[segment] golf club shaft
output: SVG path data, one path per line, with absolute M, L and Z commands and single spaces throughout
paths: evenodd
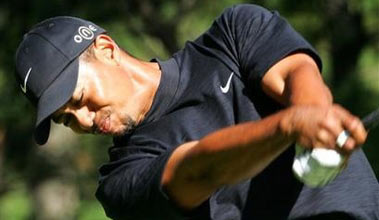
M 372 129 L 379 125 L 379 108 L 364 117 L 362 120 L 364 127 L 368 130 Z

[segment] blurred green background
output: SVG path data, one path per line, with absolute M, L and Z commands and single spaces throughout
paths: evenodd
M 87 135 L 78 136 L 63 127 L 53 127 L 47 146 L 37 147 L 31 140 L 34 120 L 34 110 L 24 97 L 14 79 L 14 53 L 23 35 L 34 24 L 51 16 L 68 15 L 86 18 L 106 28 L 121 46 L 137 57 L 147 60 L 156 57 L 164 59 L 184 45 L 185 41 L 194 39 L 209 27 L 213 20 L 227 7 L 237 3 L 255 3 L 280 12 L 307 39 L 315 46 L 322 56 L 324 63 L 323 74 L 335 97 L 335 101 L 343 105 L 357 115 L 362 116 L 379 106 L 379 0 L 309 0 L 305 1 L 287 0 L 265 0 L 247 1 L 225 0 L 127 0 L 102 1 L 98 0 L 19 0 L 15 1 L 5 0 L 0 3 L 0 137 L 0 219 L 14 220 L 23 219 L 53 220 L 58 219 L 100 220 L 107 219 L 101 207 L 94 196 L 97 184 L 97 168 L 107 160 L 107 149 L 111 144 L 110 138 Z M 379 128 L 372 131 L 364 148 L 377 177 L 379 176 Z

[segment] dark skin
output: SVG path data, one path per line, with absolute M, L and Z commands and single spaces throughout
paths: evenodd
M 69 127 L 76 132 L 81 133 L 98 133 L 108 135 L 120 135 L 132 128 L 133 124 L 137 124 L 143 120 L 144 116 L 150 107 L 156 90 L 159 84 L 160 76 L 160 72 L 158 64 L 141 61 L 133 58 L 122 51 L 108 35 L 99 35 L 93 45 L 93 56 L 85 60 L 80 59 L 79 72 L 77 85 L 70 101 L 55 112 L 52 116 L 53 120 L 57 123 L 61 123 Z
M 170 198 L 180 207 L 189 210 L 199 205 L 207 199 L 218 189 L 223 186 L 236 183 L 246 179 L 255 177 L 295 141 L 305 148 L 315 148 L 320 147 L 334 149 L 348 156 L 365 142 L 367 134 L 360 120 L 341 107 L 333 104 L 331 93 L 324 83 L 315 62 L 308 55 L 299 53 L 284 58 L 268 70 L 261 82 L 262 89 L 270 96 L 288 108 L 258 121 L 253 121 L 229 127 L 210 134 L 201 139 L 183 144 L 177 147 L 169 159 L 164 170 L 161 183 Z M 137 124 L 141 122 L 149 109 L 159 84 L 161 73 L 156 63 L 143 62 L 132 57 L 121 51 L 110 37 L 105 35 L 101 35 L 96 38 L 94 45 L 94 58 L 86 63 L 80 63 L 79 82 L 73 96 L 72 100 L 53 114 L 53 118 L 59 123 L 63 123 L 67 117 L 71 120 L 65 124 L 78 132 L 98 132 L 114 136 L 121 134 L 128 129 L 128 121 L 132 120 Z M 335 145 L 337 136 L 344 130 L 348 130 L 352 135 L 341 149 Z

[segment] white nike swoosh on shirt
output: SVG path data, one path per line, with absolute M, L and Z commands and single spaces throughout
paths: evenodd
M 234 72 L 232 72 L 231 75 L 230 75 L 228 80 L 225 86 L 224 87 L 220 86 L 220 90 L 221 88 L 222 93 L 227 93 L 229 90 L 231 82 L 231 80 L 234 74 Z
M 25 78 L 24 83 L 23 85 L 20 85 L 22 91 L 26 94 L 27 91 L 26 86 L 28 78 L 31 72 L 32 68 L 29 68 L 29 69 L 27 73 Z

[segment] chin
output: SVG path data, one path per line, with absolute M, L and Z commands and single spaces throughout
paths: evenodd
M 135 120 L 134 120 L 130 117 L 128 117 L 126 121 L 120 128 L 110 132 L 109 135 L 114 136 L 122 136 L 130 133 L 136 128 L 137 124 Z

